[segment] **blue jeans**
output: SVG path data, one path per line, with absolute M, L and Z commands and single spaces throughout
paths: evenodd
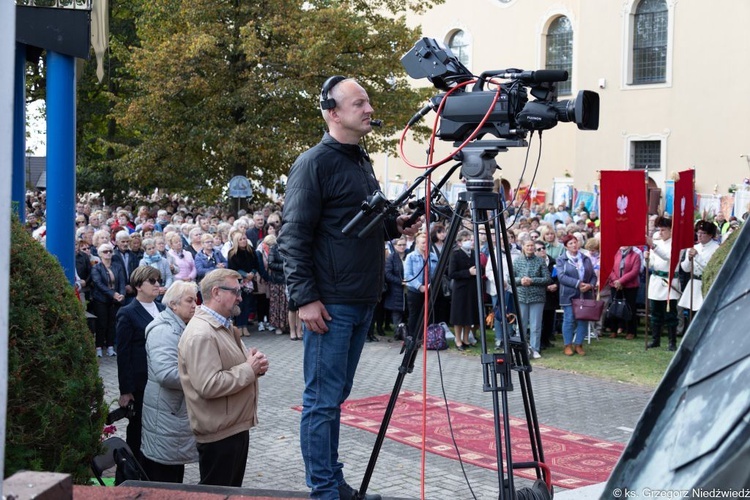
M 339 462 L 338 449 L 340 425 L 340 406 L 347 398 L 351 391 L 355 373 L 371 322 L 375 305 L 325 304 L 326 308 L 333 320 L 326 322 L 329 330 L 326 334 L 317 334 L 304 327 L 304 355 L 303 368 L 305 383 L 300 430 L 300 443 L 306 471 L 306 481 L 311 490 L 311 498 L 339 499 L 338 486 L 344 483 L 343 464 Z
M 572 305 L 563 305 L 562 307 L 564 312 L 563 323 L 563 335 L 564 345 L 571 345 L 569 344 L 581 345 L 588 331 L 588 321 L 576 320 L 573 313 Z
M 542 319 L 544 308 L 544 302 L 540 302 L 536 303 L 519 303 L 521 317 L 524 328 L 528 328 L 530 332 L 529 338 L 527 339 L 530 347 L 536 352 L 540 352 Z

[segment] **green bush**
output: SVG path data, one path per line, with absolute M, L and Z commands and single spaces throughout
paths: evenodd
M 716 278 L 741 231 L 740 230 L 736 230 L 723 242 L 710 259 L 703 273 L 702 280 L 702 292 L 705 297 Z
M 5 478 L 20 470 L 54 471 L 71 474 L 75 483 L 84 484 L 91 478 L 90 459 L 101 452 L 101 436 L 106 408 L 103 404 L 103 388 L 95 355 L 94 339 L 88 329 L 83 308 L 66 278 L 58 261 L 28 234 L 14 216 L 11 234 L 9 332 L 8 351 L 8 397 L 5 465 Z

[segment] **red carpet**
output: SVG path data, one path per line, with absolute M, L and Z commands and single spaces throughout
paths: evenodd
M 546 463 L 550 468 L 553 485 L 565 488 L 577 488 L 606 481 L 624 448 L 624 444 L 608 442 L 541 425 L 542 444 Z M 496 470 L 497 466 L 495 447 L 493 415 L 492 411 L 451 401 L 449 405 L 454 435 L 463 461 L 478 466 Z M 387 433 L 388 438 L 421 449 L 422 405 L 422 395 L 403 391 L 397 401 Z M 427 426 L 426 447 L 427 451 L 452 459 L 458 459 L 452 442 L 443 400 L 427 395 Z M 348 401 L 342 407 L 342 423 L 374 433 L 378 432 L 390 395 L 390 394 Z M 532 461 L 526 423 L 525 419 L 511 418 L 512 457 L 514 462 Z M 517 476 L 535 479 L 535 473 L 533 469 L 514 471 Z

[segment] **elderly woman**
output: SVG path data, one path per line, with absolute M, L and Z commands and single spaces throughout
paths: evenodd
M 160 296 L 164 294 L 174 281 L 169 262 L 167 258 L 162 256 L 162 254 L 158 251 L 155 239 L 148 238 L 143 241 L 144 255 L 139 264 L 141 266 L 149 266 L 158 270 L 160 274 Z
M 184 475 L 184 464 L 197 462 L 198 456 L 195 439 L 191 430 L 178 370 L 178 343 L 187 323 L 195 313 L 197 292 L 196 284 L 185 282 L 175 282 L 164 295 L 163 302 L 166 307 L 146 328 L 146 347 L 148 378 L 144 394 L 143 413 L 142 452 L 145 458 L 145 469 L 150 481 L 182 483 Z
M 537 359 L 541 357 L 541 330 L 544 307 L 546 299 L 546 286 L 552 283 L 550 273 L 545 262 L 541 257 L 536 255 L 534 240 L 525 240 L 522 250 L 523 254 L 513 262 L 515 281 L 517 287 L 518 299 L 522 321 L 522 325 L 530 330 L 529 343 L 532 358 Z
M 115 356 L 114 346 L 115 342 L 115 322 L 118 307 L 123 303 L 125 296 L 126 275 L 119 259 L 113 261 L 113 246 L 107 242 L 98 247 L 98 256 L 101 261 L 91 268 L 91 276 L 93 313 L 96 317 L 96 357 L 102 357 L 103 350 L 106 346 L 108 356 Z
M 139 266 L 132 273 L 130 279 L 131 286 L 136 290 L 136 299 L 118 311 L 116 325 L 118 378 L 120 395 L 119 406 L 126 407 L 132 400 L 135 416 L 129 419 L 126 441 L 137 459 L 143 464 L 143 456 L 141 452 L 141 421 L 145 388 L 147 380 L 147 366 L 145 344 L 145 329 L 165 307 L 154 300 L 159 296 L 160 284 L 160 275 L 158 270 L 148 266 Z
M 194 259 L 201 250 L 203 249 L 202 240 L 204 233 L 203 229 L 199 226 L 193 226 L 188 233 L 188 237 L 189 245 L 184 249 L 191 253 Z
M 193 257 L 191 253 L 183 250 L 182 241 L 181 237 L 177 232 L 169 234 L 169 240 L 170 248 L 168 252 L 168 256 L 178 269 L 174 276 L 174 280 L 189 281 L 194 281 L 196 277 L 197 273 Z
M 607 284 L 614 289 L 615 298 L 619 295 L 624 298 L 632 313 L 636 311 L 636 301 L 640 284 L 641 256 L 630 246 L 622 246 L 615 255 L 614 262 L 611 273 L 607 279 Z M 634 313 L 629 321 L 619 318 L 616 321 L 617 330 L 610 335 L 610 338 L 615 338 L 627 329 L 626 340 L 633 340 L 636 336 L 637 323 L 638 319 Z
M 567 250 L 557 259 L 556 267 L 559 284 L 559 290 L 560 304 L 564 311 L 563 324 L 564 354 L 571 357 L 574 353 L 584 356 L 585 352 L 582 347 L 583 340 L 588 328 L 588 321 L 578 320 L 574 317 L 572 303 L 572 299 L 579 298 L 593 298 L 593 292 L 597 279 L 591 260 L 579 250 L 580 246 L 577 238 L 572 235 L 565 235 L 561 241 Z
M 215 269 L 227 267 L 227 262 L 222 253 L 214 248 L 214 237 L 210 234 L 204 233 L 201 238 L 202 249 L 195 256 L 196 275 L 198 282 L 209 272 Z

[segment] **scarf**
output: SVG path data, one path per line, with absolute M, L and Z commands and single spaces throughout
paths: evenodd
M 630 247 L 627 248 L 621 251 L 621 261 L 619 267 L 619 273 L 620 277 L 623 275 L 626 262 L 626 258 L 629 253 L 630 253 L 631 249 Z
M 584 269 L 582 256 L 580 251 L 574 256 L 566 250 L 566 255 L 568 259 L 576 268 L 578 272 L 580 282 L 584 280 L 585 267 Z
M 146 262 L 149 265 L 154 264 L 159 262 L 162 258 L 159 252 L 158 251 L 152 256 L 145 254 L 143 258 Z

